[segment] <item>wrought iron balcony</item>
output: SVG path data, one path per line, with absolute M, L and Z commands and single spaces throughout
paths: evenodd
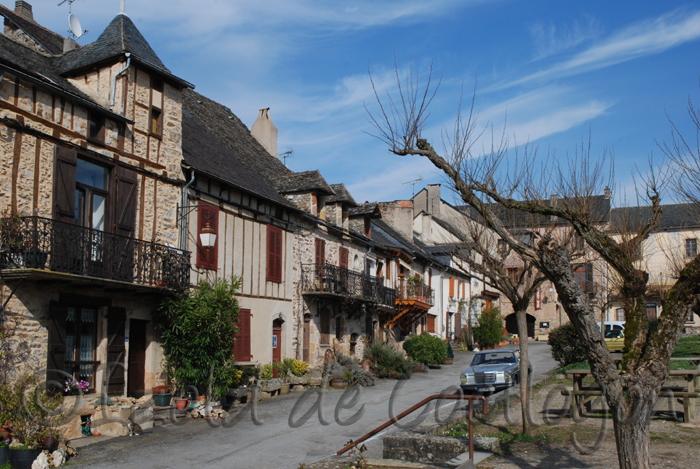
M 190 266 L 190 253 L 163 245 L 39 217 L 15 217 L 0 219 L 0 270 L 15 269 L 36 269 L 102 279 L 175 290 L 186 288 L 189 284 Z
M 393 307 L 396 291 L 383 286 L 383 279 L 330 264 L 325 263 L 320 265 L 312 264 L 302 265 L 302 289 L 304 294 L 311 294 L 333 296 L 340 296 L 352 299 L 375 302 Z
M 407 280 L 403 279 L 399 282 L 399 287 L 397 291 L 397 300 L 402 301 L 418 301 L 430 306 L 434 306 L 434 291 L 427 285 L 411 279 Z

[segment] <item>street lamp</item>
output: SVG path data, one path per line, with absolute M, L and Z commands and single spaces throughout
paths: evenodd
M 213 248 L 215 245 L 217 235 L 214 230 L 211 226 L 208 220 L 207 220 L 206 225 L 202 229 L 199 235 L 202 247 L 209 248 Z M 211 218 L 213 215 L 212 211 L 207 211 L 203 214 L 207 219 Z
M 200 232 L 199 237 L 199 241 L 204 248 L 213 248 L 215 245 L 217 236 L 216 232 L 212 227 L 210 221 L 214 215 L 214 207 L 209 204 L 201 203 L 195 205 L 181 206 L 177 207 L 178 218 L 178 225 L 180 228 L 180 237 L 181 249 L 186 249 L 185 237 L 187 236 L 187 215 L 192 212 L 197 210 L 204 209 L 203 215 L 205 219 L 205 225 Z

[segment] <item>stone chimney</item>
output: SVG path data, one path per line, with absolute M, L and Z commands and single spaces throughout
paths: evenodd
M 270 118 L 269 113 L 269 108 L 263 108 L 265 109 L 260 109 L 258 117 L 251 129 L 251 135 L 273 156 L 278 157 L 277 146 L 278 130 Z
M 440 216 L 441 195 L 440 192 L 440 184 L 428 184 L 428 190 L 427 211 L 432 215 L 438 217 Z
M 552 194 L 551 196 L 550 194 L 550 207 L 555 208 L 557 205 L 558 196 L 556 194 Z
M 607 185 L 604 190 L 604 198 L 606 199 L 610 199 L 611 197 L 611 190 Z
M 400 201 L 378 203 L 382 215 L 382 219 L 388 223 L 403 235 L 410 240 L 413 240 L 413 201 L 409 200 L 398 200 Z
M 32 10 L 32 6 L 28 3 L 22 0 L 17 0 L 15 3 L 15 8 L 14 12 L 19 16 L 25 20 L 34 22 Z
M 78 47 L 74 39 L 70 38 L 66 38 L 64 39 L 63 52 L 64 54 L 74 50 Z

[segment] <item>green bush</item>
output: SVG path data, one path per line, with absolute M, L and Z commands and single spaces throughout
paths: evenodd
M 504 337 L 503 330 L 504 326 L 504 322 L 500 315 L 500 312 L 498 308 L 493 308 L 482 311 L 479 317 L 477 325 L 473 329 L 473 336 L 475 341 L 482 347 L 490 347 L 501 342 Z
M 678 342 L 672 355 L 672 357 L 700 357 L 700 336 L 691 336 L 689 337 L 684 337 L 680 338 Z
M 212 383 L 212 395 L 225 395 L 241 376 L 236 371 L 233 352 L 233 338 L 237 329 L 239 309 L 237 298 L 240 288 L 240 279 L 233 277 L 228 281 L 221 278 L 212 284 L 203 280 L 187 294 L 179 297 L 166 298 L 161 304 L 155 315 L 155 322 L 165 354 L 166 371 L 180 390 L 186 385 L 195 385 L 201 394 L 207 394 L 209 385 L 209 377 L 213 366 Z
M 370 359 L 370 368 L 373 374 L 379 378 L 384 379 L 408 379 L 411 375 L 412 362 L 406 358 L 402 352 L 389 344 L 376 342 L 365 349 L 365 359 Z
M 442 364 L 447 356 L 447 345 L 441 338 L 426 334 L 414 336 L 404 342 L 403 347 L 406 351 L 409 357 L 415 361 L 425 364 L 438 365 Z
M 259 373 L 259 379 L 262 380 L 268 380 L 272 379 L 273 375 L 273 365 L 269 364 L 264 364 L 261 368 L 261 369 Z
M 586 350 L 576 331 L 575 327 L 570 322 L 552 330 L 549 334 L 548 343 L 551 347 L 551 351 L 553 358 L 563 366 L 573 363 L 587 361 L 588 358 Z

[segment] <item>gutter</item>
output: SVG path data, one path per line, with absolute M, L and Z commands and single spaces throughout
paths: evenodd
M 131 62 L 131 53 L 128 52 L 124 55 L 127 57 L 127 61 L 126 65 L 114 78 L 112 86 L 111 100 L 110 111 L 114 112 L 113 111 L 115 103 L 116 86 L 118 78 L 121 76 L 129 69 Z
M 183 169 L 188 169 L 192 170 L 191 177 L 190 181 L 185 184 L 182 188 L 180 210 L 185 211 L 188 204 L 188 190 L 190 186 L 194 183 L 195 179 L 195 172 L 189 165 Z M 188 232 L 188 215 L 186 211 L 182 217 L 182 221 L 180 225 L 179 242 L 181 250 L 186 250 L 186 243 Z M 178 218 L 181 215 L 177 214 Z

